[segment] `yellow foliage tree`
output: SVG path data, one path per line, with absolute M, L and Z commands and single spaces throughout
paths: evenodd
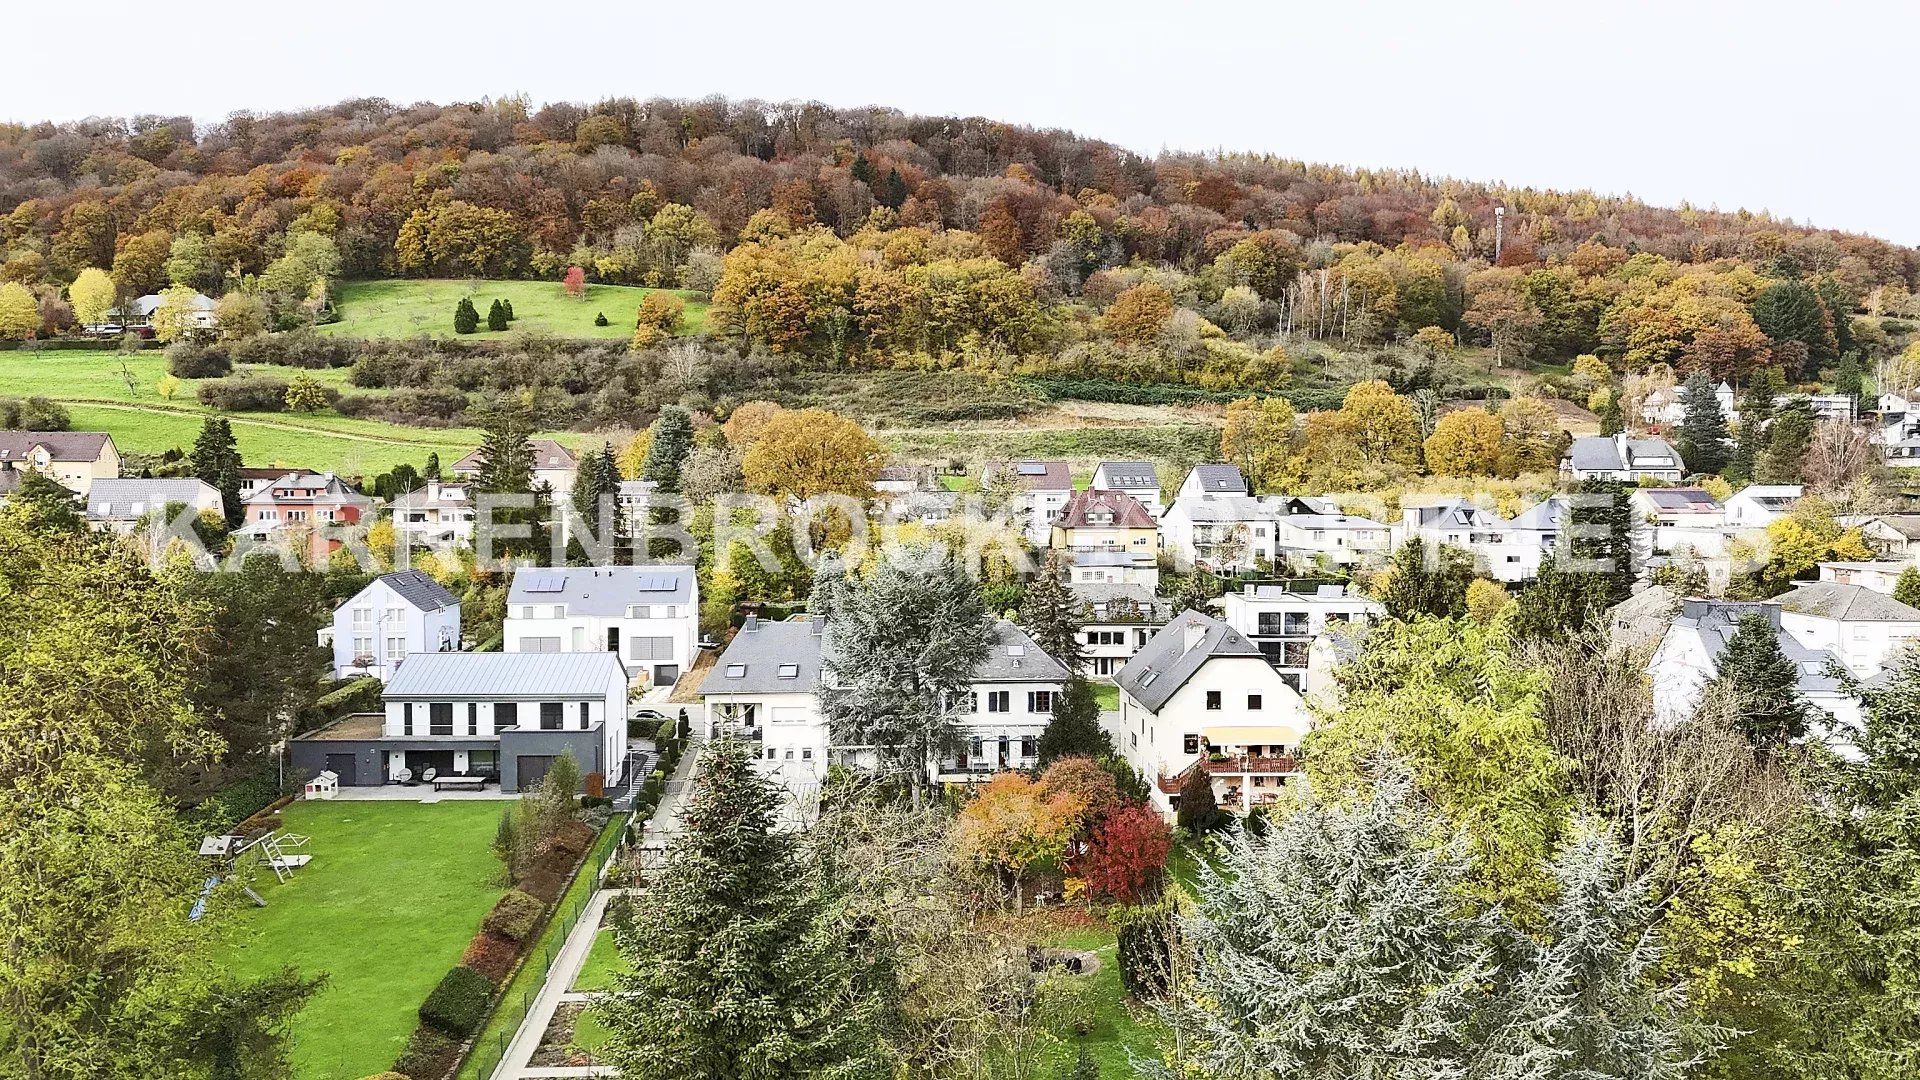
M 1291 474 L 1291 457 L 1298 442 L 1297 415 L 1291 401 L 1275 396 L 1262 398 L 1241 398 L 1227 404 L 1221 439 L 1221 452 L 1224 460 L 1239 466 L 1257 490 L 1271 490 L 1281 485 Z
M 24 285 L 17 282 L 0 283 L 0 336 L 23 339 L 31 337 L 37 330 L 40 324 L 38 302 L 32 291 Z
M 770 401 L 755 400 L 742 403 L 734 408 L 720 428 L 727 442 L 734 447 L 743 450 L 754 441 L 767 421 L 786 411 L 783 407 Z
M 1511 604 L 1511 598 L 1506 588 L 1488 578 L 1475 578 L 1468 586 L 1465 593 L 1465 603 L 1468 615 L 1481 625 L 1492 623 Z
M 1432 473 L 1445 476 L 1475 476 L 1492 474 L 1498 466 L 1504 431 L 1501 420 L 1483 407 L 1475 406 L 1448 412 L 1440 418 L 1424 445 L 1427 468 Z
M 1158 340 L 1171 322 L 1174 307 L 1171 293 L 1159 283 L 1147 282 L 1121 292 L 1102 317 L 1103 329 L 1118 342 L 1133 345 L 1143 345 Z
M 117 287 L 111 276 L 103 270 L 90 267 L 81 271 L 69 288 L 69 296 L 76 318 L 82 326 L 92 326 L 104 323 L 117 298 Z
M 820 494 L 835 493 L 861 497 L 871 496 L 873 478 L 886 457 L 881 445 L 853 420 L 820 408 L 784 412 L 767 420 L 742 459 L 742 473 L 748 489 L 764 494 L 805 499 Z
M 632 437 L 624 444 L 616 456 L 616 464 L 622 479 L 632 480 L 641 478 L 651 444 L 651 429 L 644 429 L 634 433 Z
M 151 319 L 155 337 L 162 342 L 172 342 L 184 336 L 193 326 L 193 302 L 196 296 L 195 290 L 185 286 L 174 286 L 160 292 L 160 302 L 153 311 Z
M 1354 385 L 1346 395 L 1338 415 L 1341 427 L 1369 463 L 1416 467 L 1420 463 L 1421 451 L 1420 422 L 1412 403 L 1394 392 L 1383 380 L 1372 380 Z

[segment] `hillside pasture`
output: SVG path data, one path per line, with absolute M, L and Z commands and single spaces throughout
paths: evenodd
M 626 340 L 632 337 L 638 306 L 651 289 L 589 283 L 582 299 L 569 298 L 560 282 L 446 279 L 401 279 L 348 282 L 341 285 L 336 306 L 339 320 L 321 327 L 322 332 L 349 337 L 376 338 L 453 337 L 453 310 L 462 296 L 471 298 L 482 319 L 479 332 L 461 337 L 468 340 L 501 340 L 515 333 L 531 332 L 566 338 Z M 694 292 L 675 291 L 686 303 L 684 334 L 697 334 L 705 329 L 708 304 Z M 485 317 L 494 299 L 509 301 L 516 317 L 507 331 L 487 331 Z M 595 326 L 596 315 L 606 315 L 608 326 Z

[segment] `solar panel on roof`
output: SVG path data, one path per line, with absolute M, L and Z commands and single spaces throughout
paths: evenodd
M 533 593 L 556 593 L 564 590 L 565 575 L 556 573 L 528 574 L 526 591 Z
M 1031 462 L 1021 462 L 1016 465 L 1016 474 L 1028 476 L 1042 476 L 1046 474 L 1046 468 L 1043 464 Z
M 674 590 L 676 582 L 672 575 L 648 574 L 640 576 L 637 580 L 636 589 L 643 592 L 670 592 Z

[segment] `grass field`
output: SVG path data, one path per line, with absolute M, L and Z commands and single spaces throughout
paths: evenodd
M 70 412 L 72 430 L 109 431 L 121 452 L 157 454 L 173 448 L 190 449 L 206 415 L 213 412 L 197 402 L 197 380 L 182 380 L 170 400 L 161 396 L 159 387 L 166 361 L 158 351 L 129 355 L 105 351 L 0 352 L 0 393 L 22 396 L 42 396 L 61 402 Z M 428 453 L 438 453 L 447 466 L 479 444 L 480 432 L 465 428 L 419 428 L 344 416 L 330 409 L 311 413 L 224 413 L 232 423 L 243 459 L 250 465 L 304 467 L 350 475 L 384 472 L 403 461 L 421 468 Z M 243 368 L 288 377 L 301 373 L 345 391 L 346 369 L 307 370 L 273 366 Z
M 588 284 L 584 300 L 570 299 L 559 282 L 483 280 L 426 279 L 344 282 L 336 306 L 340 320 L 322 327 L 323 332 L 352 337 L 402 338 L 420 336 L 454 336 L 452 315 L 459 298 L 471 297 L 482 318 L 481 331 L 464 337 L 474 340 L 500 339 L 516 332 L 533 331 L 561 337 L 624 340 L 632 336 L 638 306 L 650 289 L 623 286 Z M 507 332 L 486 331 L 484 319 L 493 299 L 504 299 L 512 305 L 516 319 Z M 687 302 L 684 333 L 700 333 L 705 327 L 708 305 L 693 292 L 677 292 Z M 597 314 L 605 314 L 608 326 L 593 325 Z
M 312 862 L 283 885 L 269 875 L 255 885 L 269 906 L 241 911 L 225 959 L 230 969 L 244 975 L 262 975 L 290 965 L 307 975 L 326 974 L 327 983 L 293 1021 L 293 1059 L 295 1080 L 337 1080 L 378 1073 L 391 1067 L 418 1021 L 417 1007 L 457 960 L 488 909 L 504 891 L 490 846 L 501 813 L 498 801 L 458 801 L 432 804 L 381 802 L 296 802 L 284 812 L 287 830 L 311 836 Z
M 1091 684 L 1100 711 L 1118 711 L 1120 707 L 1120 692 L 1118 686 L 1110 682 L 1095 681 Z

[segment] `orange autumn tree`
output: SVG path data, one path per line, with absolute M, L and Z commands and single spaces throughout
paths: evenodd
M 1083 796 L 1075 793 L 1049 790 L 1046 785 L 1014 771 L 993 776 L 961 811 L 953 829 L 955 859 L 971 869 L 988 875 L 1013 892 L 1017 908 L 1023 903 L 1021 886 L 1028 874 L 1039 868 L 1061 864 L 1087 810 Z

